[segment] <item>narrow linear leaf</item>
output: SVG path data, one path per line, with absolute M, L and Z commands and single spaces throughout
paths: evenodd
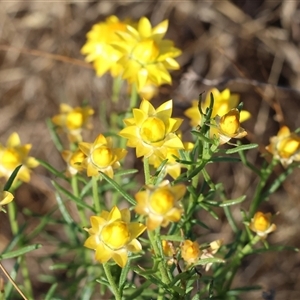
M 135 205 L 136 205 L 136 201 L 124 190 L 123 190 L 121 186 L 108 176 L 105 174 L 101 172 L 101 174 L 105 180 L 115 188 L 115 190 L 119 192 L 130 204 Z
M 16 177 L 18 172 L 22 166 L 23 165 L 19 165 L 12 173 L 8 180 L 7 181 L 5 185 L 3 190 L 6 191 L 8 191 L 10 188 L 13 182 Z
M 52 181 L 52 183 L 55 188 L 66 196 L 67 196 L 67 198 L 73 201 L 79 206 L 83 208 L 89 209 L 90 210 L 94 212 L 95 212 L 94 208 L 87 204 L 85 202 L 78 198 L 68 191 L 54 181 Z
M 208 138 L 200 132 L 195 130 L 191 130 L 191 133 L 196 136 L 203 141 L 204 141 L 210 144 L 213 144 L 213 140 L 212 140 Z
M 61 172 L 57 170 L 49 164 L 46 162 L 40 159 L 37 159 L 38 162 L 51 173 L 57 177 L 61 178 L 68 181 L 68 178 Z
M 233 157 L 213 157 L 208 161 L 211 162 L 240 162 L 241 160 L 241 159 Z
M 226 155 L 227 154 L 231 154 L 239 152 L 239 151 L 243 151 L 255 148 L 259 147 L 258 146 L 258 144 L 256 144 L 252 143 L 252 144 L 241 145 L 234 148 L 229 149 L 225 150 Z
M 54 283 L 50 288 L 44 299 L 47 300 L 52 300 L 53 298 L 54 293 L 57 287 L 58 283 Z
M 21 256 L 27 253 L 40 248 L 43 246 L 40 244 L 35 244 L 33 245 L 27 246 L 17 250 L 8 252 L 9 253 L 5 253 L 1 255 L 0 256 L 0 260 L 5 259 L 17 257 Z
M 185 239 L 184 238 L 180 236 L 170 235 L 162 235 L 160 236 L 162 240 L 172 241 L 181 242 Z
M 234 205 L 242 202 L 246 199 L 246 195 L 242 195 L 244 196 L 241 196 L 235 199 L 227 200 L 221 202 L 219 206 L 222 207 L 224 207 Z

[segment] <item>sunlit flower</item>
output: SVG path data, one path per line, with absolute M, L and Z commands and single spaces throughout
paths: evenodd
M 240 112 L 235 108 L 233 109 L 232 109 L 226 114 L 221 117 L 217 116 L 215 118 L 216 123 L 217 127 L 218 137 L 219 135 L 220 144 L 222 144 L 226 143 L 232 138 L 242 138 L 246 136 L 247 132 L 241 127 L 240 126 Z M 213 126 L 211 130 L 214 130 Z
M 66 176 L 71 177 L 75 175 L 80 171 L 83 170 L 82 164 L 83 160 L 87 157 L 86 156 L 79 148 L 77 150 L 73 152 L 68 150 L 64 150 L 62 153 L 62 156 L 66 163 L 67 163 Z
M 37 167 L 39 164 L 35 158 L 28 156 L 28 154 L 31 149 L 32 145 L 30 144 L 21 145 L 21 142 L 18 134 L 14 132 L 10 135 L 8 139 L 5 147 L 0 144 L 0 177 L 4 177 L 8 179 L 16 168 L 21 165 L 22 165 L 16 177 L 16 179 L 26 182 L 30 181 L 30 175 L 31 169 Z
M 106 18 L 105 22 L 101 22 L 93 26 L 91 30 L 87 34 L 87 41 L 81 50 L 82 54 L 86 55 L 85 61 L 94 63 L 94 67 L 98 76 L 101 76 L 108 71 L 110 71 L 111 75 L 115 77 L 119 75 L 124 71 L 122 65 L 118 64 L 118 60 L 123 56 L 122 52 L 112 46 L 111 43 L 120 41 L 120 37 L 115 33 L 118 32 L 126 31 L 126 27 L 129 22 L 124 22 L 120 21 L 115 15 Z
M 168 70 L 175 70 L 180 68 L 179 64 L 173 59 L 181 54 L 181 50 L 174 47 L 174 43 L 170 40 L 164 40 L 163 38 L 168 28 L 168 20 L 163 21 L 153 28 L 152 27 L 150 22 L 146 17 L 142 17 L 138 23 L 137 29 L 127 24 L 126 32 L 121 31 L 117 33 L 122 41 L 118 41 L 112 44 L 116 49 L 121 51 L 123 55 L 117 63 L 121 64 L 124 68 L 123 78 L 128 80 L 129 83 L 135 83 L 139 92 L 146 84 L 149 81 L 158 86 L 165 84 L 170 84 L 172 80 Z
M 200 259 L 202 259 L 213 258 L 214 256 L 222 245 L 223 244 L 222 240 L 216 240 L 210 243 L 208 248 L 203 249 L 201 254 Z M 212 263 L 207 263 L 205 266 L 205 271 L 208 271 L 212 265 Z
M 174 264 L 176 257 L 175 259 L 176 252 L 174 248 L 173 242 L 164 240 L 162 240 L 162 248 L 163 252 L 167 259 L 167 264 L 170 265 Z
M 108 176 L 112 178 L 114 174 L 113 170 L 120 167 L 119 159 L 120 160 L 126 156 L 127 152 L 124 148 L 113 148 L 112 138 L 110 137 L 105 138 L 101 133 L 93 143 L 80 142 L 79 147 L 82 152 L 83 152 L 86 157 L 82 163 L 82 167 L 87 170 L 87 176 L 95 176 L 99 175 L 99 172 L 103 172 Z
M 157 157 L 156 155 L 152 155 L 149 159 L 149 164 L 155 166 L 153 167 L 157 169 L 166 158 L 168 160 L 164 166 L 164 170 L 162 171 L 166 174 L 169 174 L 173 179 L 177 179 L 180 176 L 182 167 L 186 167 L 187 166 L 180 164 L 182 163 L 177 162 L 175 157 L 180 158 L 179 150 L 177 149 L 167 148 L 167 151 L 166 156 L 163 160 L 161 157 Z M 185 152 L 186 151 L 190 151 L 194 148 L 194 144 L 189 142 L 185 142 L 183 143 L 184 147 Z M 181 138 L 181 134 L 179 132 L 177 137 Z
M 11 202 L 14 198 L 14 197 L 11 193 L 7 191 L 2 191 L 4 192 L 0 192 L 0 213 L 3 210 L 2 207 L 3 206 Z
M 138 192 L 135 196 L 137 203 L 135 210 L 138 214 L 144 215 L 148 216 L 147 217 L 146 225 L 149 230 L 153 230 L 160 226 L 166 227 L 170 222 L 177 222 L 180 220 L 183 209 L 180 206 L 179 201 L 184 195 L 186 191 L 186 187 L 182 184 L 171 186 L 168 180 L 164 180 L 159 186 L 148 185 L 145 190 Z
M 212 113 L 212 119 L 217 115 L 222 116 L 229 112 L 232 109 L 237 107 L 239 103 L 239 94 L 231 94 L 230 90 L 226 89 L 221 92 L 218 89 L 214 88 L 207 92 L 205 100 L 201 105 L 202 111 L 205 113 L 210 104 L 210 98 L 212 92 L 214 99 L 214 105 Z M 198 108 L 198 100 L 194 100 L 191 107 L 184 112 L 187 117 L 191 119 L 190 124 L 194 127 L 200 125 L 201 121 L 201 115 Z M 251 115 L 248 111 L 242 110 L 240 114 L 240 122 L 243 122 L 250 118 Z
M 272 217 L 271 213 L 267 213 L 265 214 L 261 212 L 257 212 L 251 220 L 249 227 L 252 231 L 254 231 L 257 235 L 263 239 L 265 239 L 269 233 L 270 233 L 276 230 L 276 226 L 275 224 L 271 224 Z
M 201 252 L 199 244 L 195 241 L 196 242 L 193 242 L 189 240 L 185 240 L 182 245 L 181 248 L 181 255 L 183 259 L 188 265 L 196 263 L 200 258 Z
M 270 139 L 270 144 L 266 148 L 276 159 L 280 160 L 281 164 L 285 167 L 289 165 L 294 161 L 300 161 L 300 137 L 295 133 L 290 131 L 287 126 L 283 126 L 279 131 L 278 134 Z
M 67 133 L 68 137 L 71 142 L 78 142 L 82 141 L 81 132 L 83 128 L 88 128 L 88 129 L 92 128 L 92 124 L 89 122 L 90 116 L 94 114 L 94 110 L 89 106 L 72 108 L 72 107 L 66 104 L 62 103 L 60 106 L 60 114 L 56 115 L 52 118 L 52 122 L 60 129 Z
M 112 258 L 122 269 L 126 264 L 128 259 L 128 252 L 139 252 L 142 248 L 140 243 L 136 238 L 144 232 L 146 228 L 143 224 L 136 222 L 130 222 L 130 214 L 129 209 L 125 209 L 119 210 L 115 205 L 110 212 L 103 210 L 99 216 L 91 216 L 90 221 L 92 227 L 87 230 L 91 236 L 85 241 L 84 246 L 96 251 L 95 255 L 95 259 L 101 263 L 105 263 Z
M 149 157 L 154 154 L 163 159 L 166 157 L 168 148 L 177 149 L 183 149 L 183 144 L 180 138 L 174 133 L 177 131 L 183 120 L 171 117 L 173 106 L 172 100 L 165 102 L 156 109 L 153 107 L 149 101 L 143 100 L 139 109 L 133 109 L 133 118 L 130 118 L 123 120 L 127 127 L 120 131 L 119 135 L 128 139 L 127 146 L 136 148 L 136 156 L 139 157 L 143 156 L 145 157 Z

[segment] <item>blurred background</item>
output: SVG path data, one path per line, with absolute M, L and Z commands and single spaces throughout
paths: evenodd
M 87 137 L 87 141 L 92 142 L 98 133 L 108 130 L 99 118 L 100 114 L 109 118 L 110 112 L 124 111 L 125 107 L 116 107 L 110 102 L 112 81 L 109 75 L 97 78 L 91 65 L 85 63 L 80 51 L 86 40 L 86 34 L 94 24 L 113 14 L 117 15 L 121 20 L 129 17 L 135 20 L 146 15 L 154 26 L 165 19 L 169 19 L 169 28 L 167 35 L 183 53 L 178 59 L 181 69 L 172 73 L 174 85 L 161 87 L 160 92 L 153 101 L 155 105 L 171 99 L 175 102 L 175 117 L 183 117 L 183 112 L 199 94 L 215 86 L 220 90 L 228 88 L 235 93 L 239 93 L 245 109 L 251 112 L 252 118 L 242 125 L 248 132 L 247 141 L 259 144 L 259 149 L 249 151 L 247 158 L 259 167 L 264 160 L 265 146 L 269 144 L 269 138 L 277 133 L 281 125 L 286 125 L 293 131 L 300 126 L 300 1 L 284 0 L 196 1 L 117 1 L 58 1 L 9 1 L 0 3 L 0 143 L 4 145 L 10 133 L 17 131 L 23 143 L 32 143 L 31 155 L 44 160 L 59 170 L 64 170 L 65 164 L 54 146 L 45 120 L 58 113 L 60 103 L 67 103 L 73 106 L 81 105 L 84 100 L 95 109 L 94 129 Z M 260 299 L 293 300 L 300 299 L 300 258 L 298 253 L 285 251 L 249 256 L 234 282 L 235 287 L 251 284 L 262 286 L 263 291 L 247 294 L 244 299 Z M 275 220 L 277 231 L 269 238 L 270 244 L 300 247 L 299 230 L 300 199 L 299 170 L 295 170 L 285 183 L 260 209 L 265 212 L 279 213 Z M 15 199 L 19 209 L 19 222 L 27 222 L 29 232 L 38 224 L 38 218 L 28 218 L 23 212 L 24 207 L 40 214 L 45 214 L 56 204 L 50 180 L 52 177 L 41 166 L 33 171 L 30 183 L 24 184 L 18 189 Z M 234 165 L 224 163 L 211 168 L 210 172 L 215 180 L 224 183 L 228 199 L 247 194 L 247 201 L 233 210 L 235 218 L 241 221 L 240 208 L 248 208 L 257 179 L 249 170 L 239 164 Z M 49 274 L 52 261 L 43 259 L 46 253 L 55 251 L 55 238 L 53 244 L 49 244 L 27 256 L 33 281 L 36 299 L 42 299 L 42 294 L 50 288 L 40 274 Z M 223 238 L 226 243 L 232 241 L 231 230 L 224 217 L 220 221 L 206 220 L 213 232 L 199 232 L 199 241 L 207 241 L 208 236 L 215 238 Z M 0 253 L 12 237 L 6 218 L 0 214 Z M 60 236 L 59 227 L 49 224 L 48 234 Z M 58 279 L 63 278 L 63 284 L 68 284 L 68 274 L 56 273 Z M 279 165 L 273 175 L 273 179 L 280 175 L 283 170 Z M 183 128 L 188 131 L 189 123 L 186 119 Z M 105 101 L 106 112 L 100 111 Z M 5 265 L 8 269 L 12 266 L 9 261 Z M 125 104 L 127 98 L 124 92 Z

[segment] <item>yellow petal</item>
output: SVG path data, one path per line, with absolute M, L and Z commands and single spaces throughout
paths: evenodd
M 127 246 L 127 250 L 134 253 L 138 252 L 142 250 L 142 247 L 140 243 L 137 239 L 133 239 Z
M 12 148 L 13 148 L 20 145 L 21 142 L 20 141 L 19 135 L 15 132 L 13 133 L 9 136 L 9 137 L 7 141 L 7 147 Z
M 121 250 L 123 251 L 120 251 L 112 253 L 112 257 L 117 264 L 122 268 L 125 267 L 126 264 L 128 259 L 128 254 L 126 250 Z
M 96 247 L 95 259 L 101 263 L 105 263 L 110 259 L 111 259 L 113 254 L 112 250 L 111 250 L 107 247 L 101 243 Z

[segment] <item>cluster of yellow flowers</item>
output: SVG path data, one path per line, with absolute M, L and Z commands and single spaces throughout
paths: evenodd
M 179 64 L 173 59 L 181 54 L 181 51 L 175 47 L 173 41 L 164 39 L 168 26 L 168 20 L 163 21 L 153 28 L 150 22 L 146 17 L 142 17 L 136 25 L 129 20 L 121 21 L 115 16 L 110 16 L 106 20 L 95 25 L 87 35 L 87 43 L 81 48 L 82 54 L 86 55 L 86 61 L 93 62 L 97 75 L 101 76 L 105 73 L 109 71 L 113 77 L 120 76 L 131 84 L 135 84 L 139 93 L 149 99 L 155 94 L 157 87 L 163 84 L 171 84 L 172 80 L 168 70 L 174 70 L 179 69 Z

